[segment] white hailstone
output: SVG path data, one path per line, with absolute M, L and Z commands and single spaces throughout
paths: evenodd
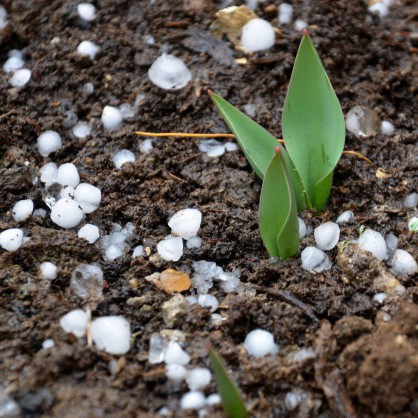
M 127 119 L 131 118 L 135 116 L 135 109 L 128 103 L 122 103 L 119 107 L 119 109 L 122 115 L 123 119 Z
M 57 275 L 57 271 L 58 269 L 56 265 L 50 262 L 44 262 L 40 264 L 40 274 L 41 278 L 45 279 L 52 280 L 56 279 Z
M 406 208 L 413 208 L 417 206 L 418 202 L 418 193 L 414 192 L 406 196 L 403 203 Z
M 307 28 L 308 27 L 308 23 L 305 21 L 301 19 L 297 19 L 294 23 L 294 26 L 295 30 L 300 31 Z
M 5 250 L 11 252 L 17 251 L 21 246 L 23 242 L 23 231 L 20 229 L 11 228 L 13 229 L 8 229 L 0 233 L 0 246 Z
M 382 121 L 381 126 L 381 131 L 384 135 L 391 136 L 394 134 L 395 129 L 393 124 L 388 121 Z
M 21 57 L 17 56 L 12 56 L 4 63 L 3 68 L 3 72 L 8 73 L 13 72 L 22 68 L 24 64 L 24 60 Z
M 60 198 L 72 198 L 74 197 L 75 189 L 71 186 L 65 186 L 60 190 L 59 195 Z
M 178 261 L 183 254 L 183 241 L 181 237 L 171 238 L 165 239 L 161 241 L 157 244 L 157 252 L 164 260 L 169 261 Z
M 99 350 L 102 350 L 110 354 L 119 355 L 126 354 L 130 349 L 131 330 L 129 322 L 123 316 L 103 316 L 92 321 L 91 326 L 91 332 L 93 341 Z
M 244 111 L 247 115 L 251 117 L 255 117 L 256 113 L 256 109 L 257 109 L 256 105 L 252 103 L 248 103 L 243 106 Z
M 392 233 L 390 233 L 386 235 L 385 239 L 388 250 L 393 253 L 397 248 L 398 242 L 398 238 Z
M 105 257 L 110 260 L 113 260 L 119 257 L 123 256 L 124 252 L 124 247 L 123 243 L 119 243 L 117 244 L 111 245 L 105 249 Z
M 144 256 L 145 254 L 144 247 L 145 246 L 139 245 L 134 248 L 132 256 L 133 258 L 138 257 Z
M 239 292 L 241 286 L 241 282 L 239 278 L 236 274 L 228 272 L 223 272 L 219 277 L 220 282 L 220 286 L 225 293 Z
M 15 71 L 9 81 L 12 86 L 15 87 L 22 87 L 26 85 L 29 81 L 31 77 L 31 73 L 30 69 L 22 68 Z
M 223 319 L 221 315 L 219 314 L 213 313 L 215 314 L 211 314 L 211 324 L 214 326 L 218 326 L 222 323 Z
M 63 329 L 66 333 L 71 333 L 78 338 L 83 337 L 86 333 L 88 320 L 88 316 L 85 311 L 80 309 L 75 310 L 71 311 L 65 315 L 60 319 L 60 324 Z
M 352 211 L 348 210 L 339 215 L 336 221 L 337 224 L 347 223 L 350 219 L 354 217 L 354 213 Z
M 198 302 L 197 296 L 193 295 L 188 295 L 190 296 L 186 296 L 186 299 L 189 304 L 197 304 Z
M 155 60 L 148 71 L 148 76 L 152 83 L 164 90 L 178 90 L 183 88 L 192 80 L 192 75 L 190 71 L 182 60 L 170 54 L 163 53 L 160 57 Z
M 397 249 L 394 254 L 392 261 L 392 267 L 393 271 L 397 274 L 413 274 L 418 271 L 418 267 L 417 263 L 414 259 L 411 254 L 406 251 L 399 249 Z
M 387 16 L 389 12 L 389 9 L 387 5 L 383 2 L 377 2 L 368 7 L 369 12 L 370 12 L 377 15 L 381 18 L 383 18 Z
M 168 340 L 163 337 L 160 333 L 152 333 L 150 339 L 148 357 L 148 362 L 151 364 L 158 364 L 163 362 L 168 345 Z
M 332 222 L 326 222 L 315 228 L 314 233 L 315 240 L 319 249 L 326 251 L 330 250 L 334 248 L 338 242 L 340 234 L 340 228 L 336 223 Z
M 78 122 L 73 126 L 72 131 L 75 137 L 82 139 L 85 138 L 90 135 L 91 131 L 91 127 L 89 123 L 87 122 Z
M 123 118 L 121 111 L 117 108 L 112 106 L 105 106 L 102 113 L 101 120 L 103 125 L 105 129 L 110 130 L 115 130 L 119 128 L 122 122 Z
M 42 166 L 39 171 L 40 178 L 41 182 L 46 183 L 50 183 L 55 182 L 58 175 L 58 169 L 55 163 L 50 162 Z
M 86 240 L 87 241 L 91 244 L 92 244 L 97 241 L 100 235 L 99 230 L 99 229 L 96 225 L 90 224 L 85 224 L 78 232 L 78 237 L 79 237 Z
M 51 210 L 51 219 L 54 223 L 63 228 L 73 228 L 78 225 L 82 220 L 84 216 L 83 212 L 80 208 L 77 202 L 70 198 L 64 198 L 58 200 Z
M 294 410 L 304 401 L 308 398 L 308 396 L 307 392 L 302 391 L 298 390 L 300 391 L 294 391 L 286 393 L 284 402 L 286 407 L 289 411 L 293 411 Z
M 203 307 L 209 307 L 211 312 L 212 312 L 216 311 L 219 305 L 219 303 L 216 297 L 212 295 L 207 294 L 203 294 L 198 296 L 198 304 Z
M 42 208 L 39 208 L 34 210 L 32 215 L 34 216 L 38 216 L 44 218 L 46 215 L 46 210 Z
M 317 272 L 321 272 L 330 269 L 332 265 L 332 263 L 328 256 L 321 250 L 315 247 L 309 246 L 303 250 L 301 254 L 302 268 L 306 270 L 311 270 Z
M 219 405 L 221 402 L 221 398 L 220 394 L 216 393 L 212 393 L 214 394 L 210 394 L 206 399 L 206 405 L 211 406 Z
M 367 229 L 359 238 L 358 243 L 359 248 L 363 250 L 367 251 L 373 254 L 375 258 L 381 261 L 387 259 L 388 253 L 386 243 L 384 237 L 378 232 L 371 229 Z
M 16 222 L 20 222 L 25 220 L 29 218 L 32 214 L 34 207 L 33 201 L 29 199 L 25 199 L 19 201 L 14 204 L 12 211 L 12 215 L 14 219 Z
M 279 348 L 275 343 L 273 334 L 267 331 L 260 329 L 256 329 L 247 334 L 246 339 L 245 337 L 244 345 L 248 353 L 256 357 L 262 357 L 268 354 L 275 355 L 279 352 Z
M 306 360 L 315 358 L 315 352 L 313 348 L 311 347 L 303 347 L 289 354 L 289 358 L 290 358 L 292 362 L 301 362 Z
M 80 181 L 80 177 L 77 169 L 75 165 L 71 163 L 64 163 L 58 167 L 58 172 L 56 182 L 64 186 L 70 186 L 75 189 L 78 185 Z
M 211 382 L 212 374 L 210 370 L 206 368 L 195 368 L 188 371 L 185 379 L 188 386 L 191 391 L 198 391 L 203 389 L 207 387 Z
M 8 15 L 6 10 L 4 6 L 0 5 L 0 30 L 4 30 L 8 25 L 8 21 L 7 17 Z
M 214 139 L 211 139 L 207 140 L 201 140 L 198 146 L 199 150 L 203 153 L 206 153 L 209 157 L 214 158 L 216 158 L 222 156 L 225 152 L 225 146 L 220 142 Z
M 176 364 L 180 365 L 185 366 L 190 362 L 191 358 L 188 353 L 184 351 L 178 343 L 174 341 L 169 341 L 168 345 L 165 352 L 164 359 L 165 364 L 169 365 L 172 364 Z
M 170 380 L 177 382 L 183 381 L 185 379 L 187 372 L 186 368 L 184 366 L 177 364 L 171 364 L 166 366 L 166 377 Z
M 37 147 L 39 152 L 43 157 L 47 157 L 50 154 L 58 150 L 62 147 L 62 143 L 60 135 L 56 131 L 48 130 L 40 134 L 40 135 L 37 139 Z
M 93 83 L 89 82 L 83 85 L 81 90 L 84 94 L 88 95 L 93 93 L 94 91 L 94 87 Z
M 202 217 L 201 212 L 196 209 L 188 208 L 179 211 L 174 214 L 169 221 L 168 224 L 170 226 L 172 233 L 181 237 L 186 240 L 196 236 L 200 228 Z
M 146 139 L 140 143 L 139 148 L 140 152 L 143 154 L 147 154 L 151 152 L 153 148 L 152 140 L 150 139 Z
M 17 57 L 22 58 L 23 56 L 23 54 L 21 50 L 15 49 L 13 49 L 8 52 L 8 57 Z
M 151 35 L 146 35 L 145 34 L 144 39 L 145 44 L 149 45 L 153 45 L 155 42 L 155 38 Z
M 80 206 L 84 213 L 91 213 L 95 211 L 99 207 L 101 199 L 101 190 L 98 188 L 88 183 L 80 183 L 75 190 L 74 195 L 74 199 Z
M 293 13 L 293 6 L 290 4 L 286 3 L 282 3 L 279 7 L 279 14 L 278 18 L 280 26 L 281 25 L 288 24 L 291 22 Z
M 96 14 L 96 9 L 94 5 L 89 3 L 79 3 L 77 6 L 77 12 L 80 18 L 88 22 L 94 21 L 96 17 L 95 12 Z
M 380 293 L 378 293 L 373 296 L 373 300 L 380 304 L 382 304 L 387 297 L 387 294 L 382 292 Z
M 378 116 L 376 112 L 372 109 L 368 107 L 364 106 L 357 105 L 350 109 L 346 116 L 346 126 L 347 130 L 351 132 L 358 137 L 363 138 L 375 135 L 380 131 L 380 121 Z
M 202 245 L 202 240 L 201 238 L 196 236 L 197 237 L 192 237 L 188 239 L 186 243 L 186 247 L 189 249 L 196 249 L 201 247 Z
M 121 169 L 122 166 L 126 163 L 134 163 L 135 161 L 135 156 L 131 151 L 124 149 L 119 151 L 118 151 L 113 155 L 112 159 L 117 169 Z
M 203 393 L 198 391 L 191 391 L 189 392 L 184 394 L 181 399 L 180 404 L 182 410 L 187 410 L 189 409 L 194 410 L 198 410 L 204 408 L 206 401 L 205 397 Z
M 47 349 L 51 348 L 55 346 L 55 343 L 53 339 L 47 339 L 42 342 L 42 347 L 43 349 Z
M 299 238 L 302 238 L 306 236 L 307 230 L 306 224 L 302 218 L 298 217 L 299 229 Z
M 275 41 L 275 34 L 274 29 L 270 23 L 263 19 L 257 18 L 251 20 L 242 27 L 241 40 L 242 46 L 247 50 L 253 52 L 269 49 L 274 45 Z
M 415 217 L 415 216 L 411 218 L 408 223 L 408 228 L 410 232 L 418 232 L 418 217 Z
M 94 59 L 96 55 L 100 50 L 100 47 L 94 43 L 90 41 L 85 40 L 80 43 L 77 48 L 77 52 L 81 55 L 91 57 L 89 58 Z
M 238 149 L 238 145 L 232 142 L 226 142 L 224 145 L 225 150 L 228 152 L 232 152 L 237 150 Z

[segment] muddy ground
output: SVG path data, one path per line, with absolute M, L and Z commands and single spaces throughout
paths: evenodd
M 169 263 L 146 257 L 132 260 L 131 252 L 113 262 L 105 261 L 98 247 L 76 237 L 78 228 L 63 231 L 47 217 L 33 217 L 19 225 L 30 238 L 16 253 L 0 252 L 0 385 L 20 406 L 23 417 L 154 417 L 166 405 L 176 417 L 197 416 L 179 410 L 179 401 L 187 386 L 166 381 L 164 366 L 147 363 L 150 334 L 166 328 L 160 306 L 171 297 L 142 279 L 147 275 L 170 267 L 191 271 L 193 260 L 213 260 L 227 271 L 241 269 L 241 281 L 258 292 L 225 295 L 216 285 L 211 291 L 221 301 L 222 326 L 211 326 L 209 310 L 193 304 L 173 326 L 185 333 L 185 349 L 192 355 L 192 364 L 211 367 L 204 344 L 209 339 L 225 360 L 233 377 L 238 381 L 252 417 L 418 417 L 418 275 L 395 277 L 407 290 L 400 296 L 388 289 L 388 297 L 382 305 L 373 300 L 375 278 L 388 272 L 390 267 L 350 244 L 330 252 L 334 268 L 318 275 L 301 269 L 299 257 L 272 265 L 258 233 L 258 198 L 261 184 L 240 151 L 227 153 L 220 158 L 208 159 L 197 149 L 197 139 L 156 139 L 151 154 L 140 154 L 134 130 L 204 132 L 228 132 L 206 93 L 209 87 L 240 108 L 250 102 L 257 106 L 255 119 L 279 138 L 281 111 L 300 35 L 291 25 L 282 27 L 283 36 L 269 52 L 248 57 L 249 65 L 236 65 L 235 59 L 244 56 L 224 40 L 218 41 L 208 29 L 222 2 L 206 0 L 163 1 L 97 0 L 97 19 L 88 25 L 78 19 L 75 1 L 16 0 L 4 2 L 9 11 L 10 29 L 1 33 L 1 64 L 12 48 L 23 49 L 27 67 L 34 71 L 31 82 L 21 90 L 10 88 L 7 74 L 1 74 L 0 125 L 0 229 L 17 227 L 10 210 L 18 199 L 33 199 L 36 208 L 48 209 L 42 199 L 42 186 L 32 181 L 45 162 L 75 162 L 83 180 L 101 187 L 103 199 L 99 209 L 87 217 L 105 236 L 114 223 L 134 222 L 137 234 L 131 246 L 143 244 L 156 251 L 156 243 L 170 232 L 167 221 L 180 208 L 195 207 L 202 211 L 201 248 L 186 251 L 179 263 Z M 403 198 L 417 189 L 416 116 L 417 46 L 414 30 L 418 10 L 413 0 L 397 0 L 384 20 L 369 14 L 364 0 L 293 0 L 295 17 L 309 21 L 311 34 L 345 112 L 358 103 L 369 106 L 395 125 L 395 135 L 359 139 L 348 133 L 345 148 L 361 152 L 373 161 L 373 166 L 352 156 L 344 156 L 338 165 L 329 205 L 323 213 L 306 212 L 301 215 L 311 227 L 335 218 L 345 210 L 352 210 L 356 218 L 341 227 L 341 240 L 357 239 L 360 225 L 399 236 L 399 247 L 418 257 L 417 236 L 408 232 L 407 222 L 415 213 L 402 207 Z M 106 283 L 104 298 L 93 306 L 93 316 L 125 315 L 137 337 L 116 374 L 110 374 L 108 365 L 112 357 L 63 332 L 58 319 L 69 311 L 83 306 L 83 302 L 68 289 L 71 272 L 78 264 L 97 262 L 103 267 Z M 182 58 L 193 72 L 193 82 L 178 92 L 166 92 L 153 85 L 147 77 L 148 68 L 163 50 Z M 256 327 L 272 331 L 281 350 L 277 357 L 249 358 L 242 344 L 247 333 Z M 100 120 L 103 106 L 134 102 L 142 94 L 138 112 L 116 132 L 104 132 Z M 46 158 L 41 157 L 35 145 L 38 135 L 49 128 L 61 133 L 64 148 Z M 92 136 L 79 140 L 61 125 L 68 110 L 93 123 Z M 111 161 L 114 150 L 128 148 L 138 156 L 135 162 L 117 171 Z M 86 38 L 102 47 L 95 61 L 76 55 L 77 44 Z M 59 266 L 59 277 L 51 283 L 40 278 L 38 268 L 41 261 L 52 261 Z M 306 400 L 292 412 L 284 406 L 285 393 L 298 389 L 308 392 Z M 257 15 L 277 24 L 275 8 L 281 1 L 266 1 L 257 8 Z M 291 361 L 291 353 L 303 347 L 314 347 L 315 357 L 299 362 Z M 315 317 L 283 300 L 284 289 L 311 308 Z M 93 82 L 94 92 L 87 96 L 80 91 L 85 82 Z M 53 337 L 56 346 L 42 350 L 42 341 Z M 302 240 L 300 250 L 314 242 L 312 234 Z M 222 417 L 221 407 L 208 409 L 212 417 Z M 144 36 L 154 35 L 155 45 L 146 45 Z M 206 393 L 217 391 L 214 380 Z

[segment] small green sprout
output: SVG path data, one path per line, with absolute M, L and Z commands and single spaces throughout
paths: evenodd
M 246 418 L 249 416 L 247 411 L 239 389 L 236 383 L 229 375 L 223 361 L 217 352 L 211 347 L 209 350 L 209 355 L 211 359 L 216 377 L 224 411 L 227 417 L 232 418 Z
M 363 234 L 367 228 L 365 227 L 367 226 L 361 225 L 360 224 L 359 231 L 359 236 L 363 235 Z
M 418 218 L 414 217 L 409 221 L 408 225 L 409 231 L 410 232 L 418 232 Z
M 289 258 L 297 253 L 299 238 L 297 212 L 307 208 L 314 208 L 319 211 L 325 207 L 328 201 L 331 189 L 334 170 L 343 152 L 345 137 L 345 125 L 342 110 L 319 56 L 307 31 L 305 30 L 295 61 L 282 116 L 282 127 L 285 146 L 278 144 L 274 136 L 219 96 L 209 91 L 210 96 L 236 138 L 253 169 L 263 181 L 263 185 L 260 202 L 260 233 L 266 248 L 271 256 L 278 256 L 283 259 Z

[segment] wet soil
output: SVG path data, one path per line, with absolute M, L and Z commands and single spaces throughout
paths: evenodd
M 204 132 L 226 132 L 226 127 L 205 92 L 209 87 L 240 108 L 250 102 L 256 104 L 256 120 L 280 138 L 280 114 L 301 35 L 290 27 L 282 27 L 283 36 L 269 52 L 249 57 L 249 65 L 236 65 L 235 59 L 244 56 L 224 40 L 216 39 L 209 29 L 222 2 L 207 0 L 162 1 L 96 0 L 98 18 L 89 25 L 78 20 L 75 1 L 5 1 L 10 14 L 10 28 L 1 33 L 0 63 L 6 61 L 9 49 L 23 49 L 28 68 L 34 72 L 31 82 L 22 89 L 11 89 L 6 73 L 0 77 L 2 96 L 0 100 L 0 229 L 16 227 L 10 212 L 16 200 L 32 198 L 36 208 L 44 208 L 41 183 L 34 183 L 39 167 L 48 162 L 75 162 L 83 180 L 101 187 L 103 199 L 99 209 L 87 217 L 105 236 L 114 223 L 134 222 L 137 234 L 131 245 L 145 244 L 155 254 L 157 242 L 170 233 L 166 220 L 179 209 L 196 206 L 203 213 L 201 249 L 187 250 L 178 263 L 168 263 L 151 256 L 132 260 L 131 253 L 112 262 L 104 260 L 99 248 L 78 238 L 76 230 L 61 230 L 49 218 L 33 217 L 19 225 L 30 238 L 16 253 L 0 252 L 0 385 L 19 403 L 24 417 L 153 417 L 166 405 L 175 417 L 198 416 L 179 410 L 179 401 L 187 386 L 166 381 L 164 366 L 147 363 L 150 334 L 166 328 L 161 305 L 171 297 L 142 279 L 147 275 L 170 267 L 191 271 L 193 260 L 213 260 L 229 272 L 240 268 L 242 283 L 258 292 L 225 295 L 216 285 L 211 291 L 221 302 L 222 325 L 212 326 L 209 310 L 193 304 L 173 325 L 185 334 L 185 345 L 194 365 L 211 367 L 204 343 L 209 340 L 224 358 L 231 373 L 240 386 L 252 417 L 418 417 L 418 275 L 395 277 L 407 289 L 401 296 L 386 288 L 388 297 L 382 305 L 373 300 L 379 277 L 390 274 L 389 266 L 360 251 L 352 244 L 330 251 L 334 268 L 318 275 L 300 269 L 300 258 L 271 264 L 258 232 L 258 199 L 261 183 L 239 150 L 211 160 L 199 152 L 196 139 L 156 139 L 151 154 L 141 154 L 134 130 Z M 417 188 L 416 118 L 417 44 L 413 32 L 418 9 L 412 0 L 396 1 L 385 19 L 368 14 L 365 0 L 293 0 L 294 15 L 312 24 L 310 31 L 345 112 L 358 103 L 371 107 L 396 126 L 395 135 L 359 139 L 348 133 L 345 147 L 362 153 L 374 161 L 372 166 L 352 156 L 344 156 L 337 167 L 330 203 L 323 213 L 304 212 L 302 216 L 312 228 L 326 220 L 333 220 L 345 210 L 352 210 L 356 218 L 341 227 L 341 236 L 346 242 L 357 238 L 360 225 L 399 236 L 399 247 L 418 257 L 417 236 L 408 233 L 407 222 L 414 213 L 402 207 L 402 199 Z M 128 354 L 119 361 L 118 373 L 110 373 L 108 365 L 112 357 L 63 332 L 57 318 L 84 304 L 69 288 L 70 273 L 79 263 L 101 263 L 106 283 L 103 299 L 93 305 L 93 316 L 124 315 L 130 322 L 136 337 Z M 147 76 L 148 67 L 164 51 L 182 58 L 193 72 L 193 81 L 183 90 L 168 93 L 152 85 Z M 272 331 L 281 349 L 278 357 L 249 358 L 242 344 L 247 333 L 256 327 Z M 131 103 L 141 94 L 137 115 L 124 121 L 122 129 L 110 133 L 102 129 L 100 119 L 103 106 Z M 60 132 L 64 147 L 45 160 L 36 149 L 37 135 L 48 128 Z M 80 141 L 62 126 L 68 110 L 93 124 L 92 136 Z M 113 152 L 126 147 L 137 155 L 136 162 L 116 171 L 111 161 Z M 102 48 L 94 62 L 75 53 L 81 39 L 94 41 Z M 306 390 L 307 398 L 297 409 L 289 412 L 284 403 L 285 394 L 292 390 Z M 41 261 L 53 261 L 59 268 L 58 278 L 51 283 L 40 278 L 38 267 Z M 278 1 L 265 1 L 255 12 L 275 24 Z M 315 357 L 295 362 L 293 355 L 301 347 L 313 347 Z M 42 341 L 53 337 L 56 346 L 42 350 Z M 83 84 L 93 82 L 94 93 L 82 94 Z M 212 417 L 222 417 L 220 406 L 209 409 Z M 313 243 L 312 235 L 302 239 L 301 249 Z M 154 45 L 144 43 L 146 34 L 155 37 Z M 206 393 L 217 391 L 214 381 Z

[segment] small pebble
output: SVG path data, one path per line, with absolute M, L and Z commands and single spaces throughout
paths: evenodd
M 325 222 L 317 227 L 314 231 L 314 235 L 316 243 L 319 249 L 324 251 L 328 251 L 332 249 L 337 245 L 339 238 L 340 234 L 340 230 L 339 226 L 335 223 L 331 222 Z
M 129 322 L 123 316 L 103 316 L 92 321 L 91 326 L 91 332 L 93 341 L 99 350 L 103 350 L 109 354 L 118 355 L 126 354 L 130 349 L 131 331 Z
M 121 111 L 117 108 L 112 106 L 105 106 L 102 113 L 101 120 L 104 128 L 108 130 L 115 130 L 119 128 L 121 124 L 123 119 Z
M 182 410 L 189 410 L 187 409 L 198 410 L 204 408 L 206 401 L 204 394 L 200 392 L 196 391 L 192 391 L 183 395 L 181 399 L 180 404 Z
M 12 212 L 13 219 L 17 222 L 21 222 L 29 218 L 32 214 L 34 207 L 33 201 L 29 199 L 25 199 L 23 200 L 17 201 L 13 207 Z
M 91 41 L 85 40 L 80 43 L 77 48 L 77 51 L 80 55 L 87 56 L 93 60 L 97 54 L 100 50 L 100 47 Z
M 40 154 L 44 157 L 46 157 L 50 154 L 57 151 L 62 147 L 62 143 L 60 135 L 56 131 L 49 130 L 40 134 L 37 140 L 37 147 Z
M 89 3 L 79 3 L 77 6 L 77 11 L 80 18 L 88 22 L 94 21 L 96 17 L 96 9 L 94 5 Z
M 50 262 L 42 262 L 40 266 L 40 275 L 42 279 L 53 280 L 57 278 L 57 271 L 58 269 L 56 265 Z
M 189 274 L 179 271 L 172 269 L 166 269 L 160 274 L 159 285 L 161 286 L 162 290 L 171 295 L 175 292 L 181 292 L 189 290 L 191 286 L 191 282 Z
M 349 222 L 354 216 L 354 214 L 352 211 L 348 210 L 339 215 L 336 221 L 337 224 L 341 224 Z
M 101 199 L 101 190 L 98 188 L 88 183 L 80 183 L 75 190 L 74 196 L 74 200 L 78 203 L 84 213 L 91 213 L 95 211 L 99 207 Z
M 194 369 L 187 371 L 186 377 L 185 379 L 188 386 L 191 391 L 197 391 L 205 389 L 211 382 L 212 374 L 210 370 L 206 368 L 194 368 Z
M 358 243 L 359 248 L 363 250 L 367 251 L 373 254 L 376 259 L 380 260 L 384 260 L 388 258 L 388 253 L 386 243 L 384 237 L 378 232 L 371 229 L 366 229 L 363 233 L 359 238 Z
M 391 136 L 394 134 L 395 129 L 393 124 L 387 121 L 382 121 L 381 126 L 381 131 L 384 135 Z
M 0 233 L 0 246 L 5 250 L 11 252 L 17 251 L 23 243 L 23 231 L 20 229 L 11 228 L 13 229 L 7 229 Z
M 80 208 L 77 202 L 70 198 L 64 198 L 58 200 L 51 210 L 51 220 L 56 224 L 61 227 L 66 229 L 73 228 L 80 224 L 84 216 L 83 212 Z
M 303 269 L 318 272 L 318 273 L 331 268 L 332 267 L 332 263 L 328 256 L 321 250 L 315 247 L 309 246 L 302 251 L 301 255 L 302 267 Z
M 412 255 L 405 251 L 400 249 L 397 249 L 394 254 L 392 261 L 392 267 L 393 271 L 397 274 L 405 274 L 412 275 L 418 271 L 418 267 L 417 263 L 412 256 Z
M 31 73 L 30 69 L 22 68 L 15 71 L 9 81 L 12 86 L 15 87 L 22 87 L 26 85 L 29 81 L 31 77 Z
M 243 26 L 242 30 L 241 39 L 242 46 L 248 51 L 253 52 L 265 50 L 270 48 L 274 45 L 275 41 L 275 34 L 274 29 L 270 23 L 263 19 L 257 18 L 251 20 Z
M 250 332 L 245 338 L 244 345 L 248 353 L 256 357 L 262 357 L 268 354 L 275 355 L 279 352 L 279 347 L 275 344 L 273 334 L 267 331 L 261 329 L 257 329 Z
M 66 333 L 71 333 L 78 338 L 82 337 L 86 334 L 88 318 L 87 313 L 83 310 L 78 309 L 71 311 L 65 315 L 60 319 L 60 324 L 63 329 Z
M 157 244 L 157 249 L 158 253 L 164 260 L 169 261 L 178 261 L 183 254 L 183 240 L 179 236 L 174 238 L 164 239 Z
M 80 177 L 77 169 L 75 165 L 71 163 L 66 163 L 59 166 L 57 175 L 56 182 L 64 186 L 70 186 L 76 188 L 80 182 Z
M 172 234 L 179 236 L 186 240 L 196 236 L 200 228 L 202 217 L 200 210 L 187 208 L 179 211 L 172 216 L 168 223 L 171 229 Z
M 135 156 L 131 151 L 124 149 L 115 153 L 112 158 L 113 162 L 115 165 L 117 169 L 121 169 L 122 166 L 127 163 L 134 163 L 135 161 Z
M 83 239 L 87 241 L 91 244 L 92 244 L 97 241 L 97 240 L 100 236 L 99 228 L 95 225 L 91 224 L 85 224 L 78 232 L 78 236 Z

